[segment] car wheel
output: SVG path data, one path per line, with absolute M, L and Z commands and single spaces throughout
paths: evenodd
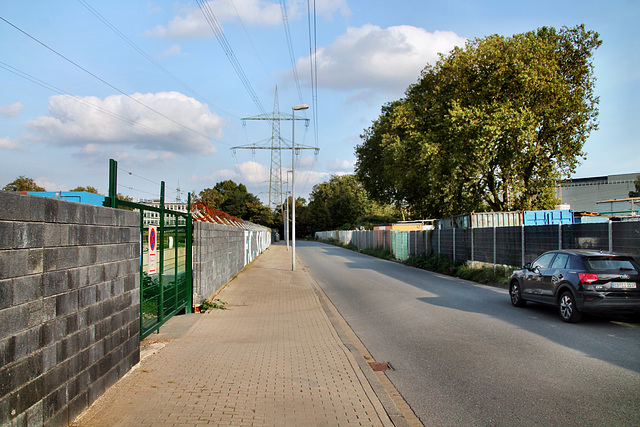
M 575 323 L 580 321 L 582 317 L 582 313 L 580 313 L 577 309 L 574 296 L 570 291 L 566 291 L 561 294 L 559 302 L 559 313 L 563 321 L 570 323 Z
M 526 300 L 523 300 L 520 287 L 518 282 L 515 281 L 511 283 L 509 290 L 510 297 L 512 305 L 516 307 L 522 307 L 526 305 Z

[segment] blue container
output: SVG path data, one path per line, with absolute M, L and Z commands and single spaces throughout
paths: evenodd
M 543 225 L 573 224 L 574 224 L 574 210 L 541 210 L 539 211 L 523 211 L 524 226 Z

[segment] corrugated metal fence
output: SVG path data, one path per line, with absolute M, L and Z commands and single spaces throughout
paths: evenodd
M 364 230 L 316 232 L 316 240 L 336 240 L 345 245 L 351 244 L 360 249 L 384 248 L 392 252 L 397 259 L 405 260 L 412 255 L 431 252 L 446 255 L 457 261 L 467 261 L 516 266 L 532 261 L 544 251 L 559 249 L 588 249 L 610 251 L 629 254 L 640 260 L 640 222 L 636 221 L 602 223 L 532 226 L 515 226 L 459 229 L 455 228 L 424 231 Z

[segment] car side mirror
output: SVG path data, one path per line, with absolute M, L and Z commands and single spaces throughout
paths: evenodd
M 524 264 L 523 269 L 530 270 L 531 270 L 531 265 L 532 265 L 529 261 L 529 263 Z

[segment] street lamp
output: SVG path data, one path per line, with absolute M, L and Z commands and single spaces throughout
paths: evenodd
M 292 271 L 295 271 L 295 241 L 296 237 L 295 230 L 295 111 L 301 110 L 305 110 L 309 108 L 307 104 L 300 104 L 292 107 L 292 173 L 292 240 Z
M 284 231 L 287 249 L 288 252 L 289 250 L 289 190 L 288 186 L 289 182 L 289 178 L 288 174 L 292 172 L 292 170 L 287 170 L 287 185 L 285 202 L 286 204 L 286 211 L 284 224 L 285 226 Z

